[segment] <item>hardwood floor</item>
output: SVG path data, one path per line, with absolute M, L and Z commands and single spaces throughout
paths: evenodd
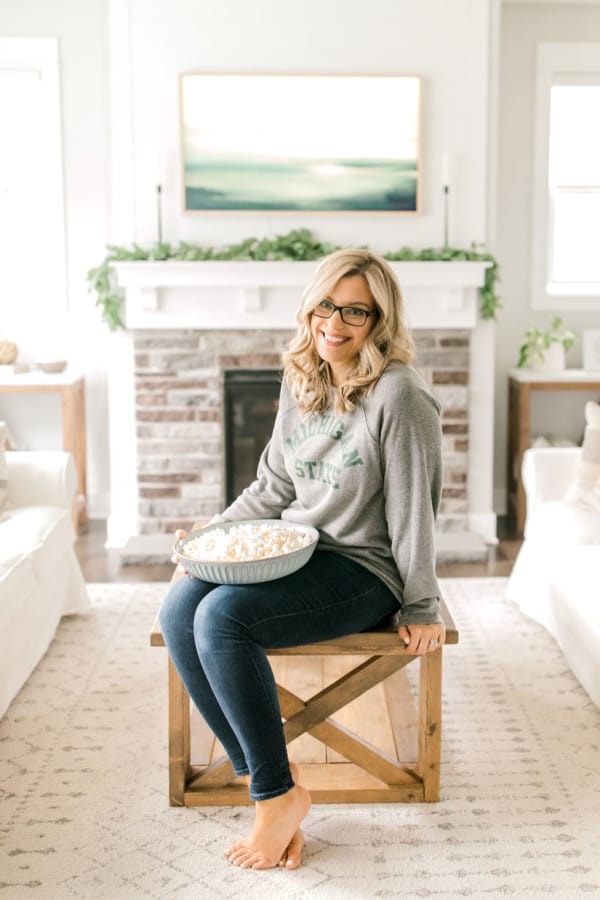
M 173 570 L 173 565 L 121 565 L 118 552 L 107 550 L 104 546 L 106 538 L 106 526 L 104 520 L 91 520 L 87 532 L 77 538 L 75 548 L 86 582 L 166 582 L 170 580 Z M 521 543 L 520 539 L 515 536 L 508 523 L 500 518 L 498 527 L 499 537 L 499 544 L 489 549 L 487 561 L 479 562 L 457 562 L 438 565 L 438 577 L 507 577 L 510 573 Z

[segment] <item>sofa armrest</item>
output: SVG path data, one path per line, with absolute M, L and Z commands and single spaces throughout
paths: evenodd
M 532 448 L 526 451 L 523 458 L 522 479 L 527 498 L 527 509 L 533 509 L 539 503 L 562 500 L 575 477 L 577 468 L 582 452 L 580 447 L 556 447 L 554 448 Z
M 43 505 L 58 506 L 70 511 L 77 486 L 76 470 L 72 454 L 62 451 L 7 451 L 6 456 L 8 471 L 8 493 L 7 502 L 9 506 L 20 507 L 32 505 Z

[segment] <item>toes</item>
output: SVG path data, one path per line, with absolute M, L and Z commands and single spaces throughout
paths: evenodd
M 228 848 L 224 851 L 225 858 L 230 858 L 232 854 L 241 849 L 245 847 L 243 841 L 238 841 L 233 845 Z
M 255 852 L 252 853 L 245 859 L 239 864 L 241 868 L 251 868 L 255 869 L 268 868 L 271 866 L 268 864 L 263 864 L 265 861 L 261 854 Z
M 241 846 L 232 848 L 231 852 L 227 854 L 227 859 L 235 866 L 239 866 L 243 859 L 250 855 L 253 851 L 249 847 L 245 847 Z
M 241 847 L 232 852 L 228 857 L 228 861 L 235 866 L 246 867 L 249 859 L 255 856 L 253 851 L 246 847 Z
M 237 867 L 244 868 L 264 869 L 273 867 L 273 864 L 261 853 L 252 849 L 245 845 L 240 843 L 224 853 L 226 857 L 231 864 Z
M 268 869 L 273 867 L 273 864 L 267 859 L 261 855 L 257 855 L 258 857 L 257 861 L 252 864 L 252 868 L 255 870 L 263 870 Z
M 245 853 L 249 852 L 249 849 L 240 843 L 233 846 L 224 852 L 225 857 L 231 862 L 232 862 L 241 855 Z
M 302 850 L 304 846 L 304 837 L 302 832 L 299 828 L 294 835 L 286 851 L 287 859 L 285 865 L 287 869 L 294 869 L 300 866 Z

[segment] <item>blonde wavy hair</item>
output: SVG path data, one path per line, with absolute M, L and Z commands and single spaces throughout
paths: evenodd
M 365 249 L 344 249 L 332 253 L 321 262 L 312 280 L 304 289 L 296 316 L 299 327 L 283 356 L 285 379 L 301 411 L 310 414 L 324 411 L 329 404 L 332 377 L 329 364 L 320 358 L 311 331 L 312 312 L 321 301 L 327 297 L 341 278 L 360 274 L 366 281 L 379 313 L 375 324 L 359 352 L 344 384 L 339 387 L 335 399 L 336 410 L 340 413 L 350 412 L 354 409 L 358 400 L 372 389 L 390 361 L 411 362 L 414 356 L 414 344 L 404 318 L 404 307 L 400 286 L 391 266 L 381 257 Z

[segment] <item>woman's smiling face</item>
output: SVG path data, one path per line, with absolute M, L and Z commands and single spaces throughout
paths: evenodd
M 335 310 L 330 318 L 326 319 L 313 314 L 311 318 L 311 331 L 319 356 L 330 365 L 334 386 L 341 386 L 357 355 L 377 321 L 377 316 L 370 316 L 362 326 L 349 325 L 343 322 L 339 311 Z M 374 312 L 377 308 L 365 278 L 361 275 L 350 275 L 341 278 L 325 299 L 338 306 L 360 308 L 366 312 Z

